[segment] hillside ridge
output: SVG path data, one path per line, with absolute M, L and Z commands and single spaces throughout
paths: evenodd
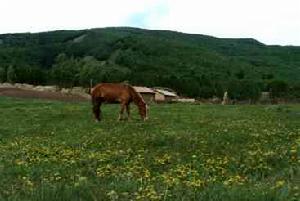
M 67 85 L 88 85 L 89 80 L 118 82 L 125 81 L 139 85 L 168 87 L 173 88 L 186 95 L 198 97 L 202 95 L 206 96 L 219 95 L 230 88 L 240 82 L 256 82 L 261 90 L 268 90 L 267 84 L 274 80 L 280 80 L 292 86 L 299 83 L 300 69 L 300 47 L 294 46 L 281 46 L 267 45 L 251 38 L 220 38 L 198 34 L 188 34 L 180 32 L 165 30 L 150 30 L 128 27 L 110 27 L 81 30 L 61 30 L 37 33 L 0 34 L 0 67 L 5 75 L 2 79 L 6 82 L 8 69 L 11 65 L 16 72 L 17 82 L 38 83 L 51 83 Z M 38 72 L 39 76 L 33 75 Z M 28 75 L 24 77 L 26 71 Z

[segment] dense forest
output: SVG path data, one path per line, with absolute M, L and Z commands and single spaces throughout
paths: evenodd
M 261 91 L 270 91 L 274 97 L 300 98 L 300 47 L 288 46 L 268 46 L 253 39 L 224 39 L 201 35 L 179 33 L 181 32 L 147 30 L 125 27 L 108 28 L 72 31 L 56 31 L 39 33 L 7 34 L 0 35 L 0 82 L 12 82 L 36 84 L 55 84 L 63 87 L 82 86 L 88 86 L 91 79 L 94 83 L 103 82 L 128 82 L 134 85 L 143 85 L 151 87 L 158 86 L 171 88 L 178 91 L 180 95 L 200 98 L 209 98 L 215 96 L 222 97 L 225 90 L 229 92 L 230 97 L 238 100 L 251 99 L 257 99 Z

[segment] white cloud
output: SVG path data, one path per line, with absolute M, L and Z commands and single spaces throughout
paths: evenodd
M 255 38 L 267 44 L 285 44 L 300 45 L 300 1 L 296 0 L 228 0 L 224 1 L 220 0 L 41 0 L 1 0 L 0 17 L 1 21 L 0 26 L 0 33 L 15 32 L 34 32 L 61 29 L 79 29 L 114 26 L 138 26 L 142 28 L 157 29 L 167 29 L 185 32 L 212 35 L 218 37 L 250 37 Z
M 153 28 L 164 28 L 191 33 L 198 33 L 212 35 L 219 37 L 252 37 L 269 44 L 296 44 L 300 45 L 300 38 L 298 37 L 300 33 L 300 5 L 300 1 L 294 0 L 287 0 L 283 1 L 279 0 L 250 0 L 252 1 L 230 0 L 223 1 L 217 0 L 202 0 L 198 1 L 188 0 L 182 1 L 174 0 L 169 2 L 169 10 L 168 15 L 163 18 L 159 23 L 154 25 Z
M 1 8 L 0 17 L 1 21 L 0 28 L 0 33 L 9 32 L 32 31 L 30 32 L 43 31 L 57 29 L 77 29 L 110 26 L 121 26 L 131 14 L 140 12 L 146 8 L 151 6 L 157 2 L 152 0 L 143 1 L 135 0 L 130 1 L 126 0 L 123 1 L 113 0 L 106 1 L 96 0 L 28 0 L 24 1 L 20 0 L 4 0 L 4 2 L 1 1 Z

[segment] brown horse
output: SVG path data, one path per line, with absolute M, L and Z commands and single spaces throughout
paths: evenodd
M 129 109 L 130 110 L 129 106 L 131 102 L 134 102 L 137 106 L 139 110 L 139 113 L 141 117 L 144 121 L 147 119 L 147 106 L 141 95 L 131 86 L 127 84 L 113 83 L 102 83 L 97 85 L 92 89 L 90 91 L 92 99 L 93 109 L 93 111 L 96 121 L 100 121 L 101 119 L 101 108 L 100 108 L 102 103 L 109 103 L 120 102 L 121 104 L 121 109 L 119 115 L 119 120 L 123 120 L 123 114 L 125 107 L 127 112 L 127 117 L 129 120 L 130 113 Z

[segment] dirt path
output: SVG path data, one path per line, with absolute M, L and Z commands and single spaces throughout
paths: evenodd
M 83 101 L 88 101 L 89 99 L 78 95 L 70 94 L 71 95 L 61 93 L 59 92 L 52 92 L 40 91 L 28 90 L 17 88 L 0 88 L 0 96 L 23 98 L 42 99 L 49 100 L 70 101 L 76 101 L 74 102 Z

